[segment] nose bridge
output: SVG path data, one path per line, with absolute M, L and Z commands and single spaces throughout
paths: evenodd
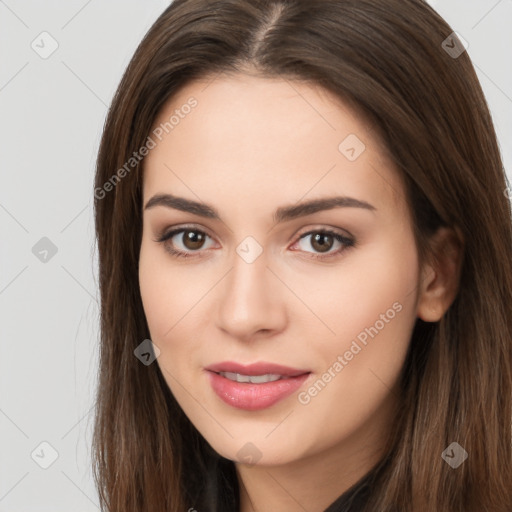
M 223 287 L 219 305 L 219 326 L 236 337 L 245 338 L 257 331 L 263 329 L 276 329 L 281 320 L 282 306 L 278 304 L 280 295 L 270 281 L 275 278 L 267 267 L 269 263 L 266 251 L 252 240 L 246 240 L 237 247 L 232 259 L 232 268 L 227 277 Z
M 268 299 L 268 274 L 269 272 L 267 268 L 268 260 L 266 252 L 262 252 L 258 255 L 254 253 L 254 247 L 248 246 L 242 243 L 237 248 L 232 260 L 232 270 L 229 277 L 224 297 L 225 301 L 228 305 L 233 301 L 239 310 L 251 309 L 259 305 L 261 307 Z

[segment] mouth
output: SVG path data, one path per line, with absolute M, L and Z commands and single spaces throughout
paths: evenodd
M 243 365 L 232 362 L 224 362 L 205 367 L 212 388 L 219 398 L 232 407 L 252 411 L 267 408 L 290 395 L 300 387 L 312 372 L 308 370 L 303 370 L 270 363 L 263 362 L 247 365 Z
M 274 382 L 282 379 L 287 377 L 276 374 L 250 375 L 246 375 L 238 373 L 230 372 L 215 372 L 215 373 L 232 381 L 242 383 L 247 383 L 260 384 L 270 382 Z

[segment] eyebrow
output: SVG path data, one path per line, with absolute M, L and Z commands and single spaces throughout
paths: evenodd
M 315 199 L 293 205 L 280 207 L 276 209 L 273 215 L 273 219 L 274 223 L 279 223 L 305 216 L 321 211 L 344 207 L 348 207 L 365 209 L 373 212 L 378 210 L 368 202 L 345 196 L 335 196 L 325 198 Z M 146 210 L 159 206 L 176 209 L 181 211 L 216 220 L 221 220 L 219 213 L 215 208 L 207 204 L 169 194 L 157 194 L 148 200 L 144 208 Z

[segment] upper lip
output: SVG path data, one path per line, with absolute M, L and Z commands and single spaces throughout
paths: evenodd
M 279 375 L 289 377 L 293 377 L 305 374 L 311 372 L 308 370 L 302 370 L 268 362 L 259 362 L 246 365 L 230 361 L 226 361 L 213 364 L 204 368 L 205 370 L 217 373 L 222 372 L 238 373 L 243 375 L 252 376 L 271 374 Z

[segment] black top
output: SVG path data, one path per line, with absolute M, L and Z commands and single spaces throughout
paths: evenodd
M 335 500 L 324 512 L 359 512 L 367 503 L 371 494 L 372 483 L 377 474 L 381 464 L 377 464 L 358 481 Z

